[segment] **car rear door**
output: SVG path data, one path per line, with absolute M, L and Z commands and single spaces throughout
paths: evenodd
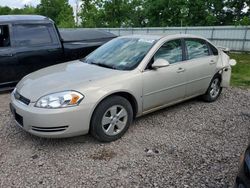
M 212 55 L 210 50 L 206 41 L 202 39 L 190 38 L 186 38 L 185 40 L 185 44 L 186 54 L 187 60 L 185 66 L 187 79 L 186 92 L 186 97 L 189 97 L 205 93 L 209 85 L 212 78 L 216 72 L 216 64 L 218 60 L 218 56 L 214 55 Z
M 181 39 L 178 39 L 169 41 L 162 45 L 160 49 L 156 52 L 153 58 L 147 68 L 143 73 L 143 108 L 144 112 L 149 111 L 155 108 L 170 104 L 183 99 L 185 95 L 185 87 L 186 77 L 185 70 L 183 67 L 185 63 L 183 57 L 184 59 L 183 52 L 183 44 Z M 150 68 L 151 64 L 158 58 L 162 58 L 168 61 L 170 65 L 166 67 L 158 68 L 156 71 Z
M 62 62 L 63 56 L 63 50 L 60 42 L 55 32 L 55 29 L 52 24 L 15 24 L 14 27 L 14 32 L 16 51 L 17 56 L 19 63 L 22 68 L 19 73 L 19 79 L 20 79 L 27 74 L 42 68 Z
M 13 83 L 17 81 L 16 72 L 19 67 L 18 66 L 18 62 L 16 57 L 15 50 L 13 47 L 13 42 L 12 44 L 11 38 L 12 34 L 11 25 L 3 24 L 4 25 L 0 25 L 0 87 L 9 84 Z

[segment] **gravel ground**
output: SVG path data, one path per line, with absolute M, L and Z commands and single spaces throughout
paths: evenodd
M 232 88 L 223 91 L 222 95 L 215 103 L 205 103 L 197 99 L 194 99 L 137 119 L 122 139 L 112 143 L 104 144 L 97 142 L 90 135 L 66 139 L 42 139 L 26 133 L 16 126 L 10 115 L 8 105 L 10 98 L 8 94 L 0 94 L 0 187 L 179 187 L 189 188 L 200 187 L 232 187 L 238 168 L 240 155 L 247 145 L 249 136 L 250 124 L 250 90 Z

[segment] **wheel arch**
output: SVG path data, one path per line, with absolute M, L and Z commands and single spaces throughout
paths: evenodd
M 100 103 L 110 97 L 115 96 L 119 96 L 123 97 L 128 100 L 132 107 L 133 111 L 133 118 L 135 118 L 138 112 L 139 104 L 138 106 L 138 101 L 137 101 L 135 96 L 129 92 L 127 91 L 116 91 L 112 93 L 110 93 L 102 97 L 96 104 L 93 109 L 91 113 L 90 119 L 90 123 L 92 121 L 92 117 L 96 109 Z
M 212 83 L 212 80 L 216 77 L 217 77 L 221 80 L 219 81 L 222 81 L 222 75 L 221 71 L 217 71 L 211 78 L 208 86 L 207 87 L 206 92 L 207 92 L 209 88 L 211 83 Z
M 220 81 L 222 81 L 222 73 L 223 72 L 219 71 L 217 72 L 216 72 L 212 79 L 217 76 L 219 77 Z M 211 79 L 211 81 L 212 81 L 212 80 Z

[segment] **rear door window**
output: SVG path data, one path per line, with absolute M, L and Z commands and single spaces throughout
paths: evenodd
M 0 25 L 0 48 L 5 47 L 9 47 L 10 45 L 10 41 L 9 26 L 7 25 Z
M 49 29 L 48 25 L 37 25 L 28 24 L 24 25 L 15 25 L 15 37 L 16 45 L 19 46 L 38 46 L 52 44 L 55 42 L 55 37 L 51 36 L 50 27 Z
M 209 56 L 209 51 L 208 47 L 206 43 L 207 42 L 201 39 L 185 39 L 185 41 L 187 52 L 187 57 L 189 60 L 193 59 L 200 58 L 204 57 Z

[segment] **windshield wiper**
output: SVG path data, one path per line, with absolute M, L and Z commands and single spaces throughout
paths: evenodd
M 90 64 L 97 65 L 98 66 L 106 68 L 115 69 L 116 69 L 114 66 L 105 64 L 103 63 L 93 62 L 88 63 Z

